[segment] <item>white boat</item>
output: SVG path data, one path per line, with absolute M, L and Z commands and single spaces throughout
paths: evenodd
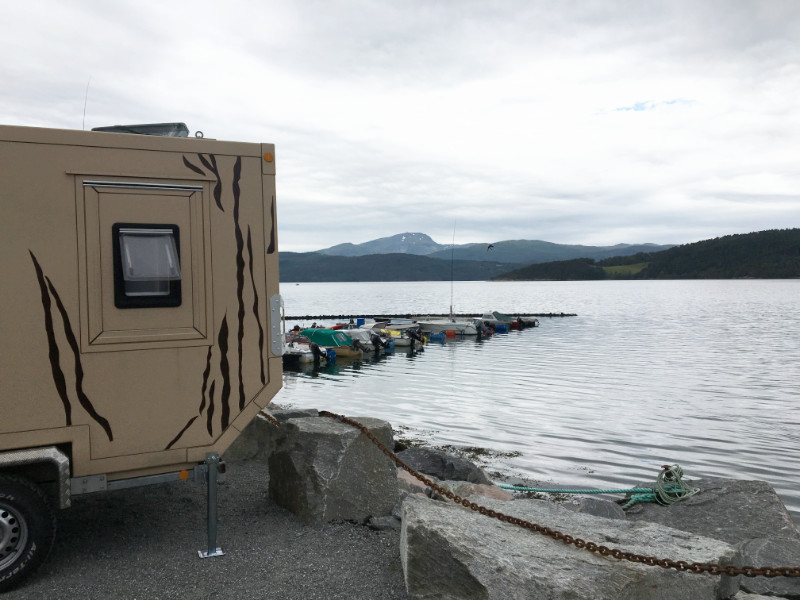
M 483 323 L 478 319 L 472 319 L 465 321 L 457 321 L 454 319 L 426 319 L 422 318 L 417 321 L 421 331 L 424 333 L 429 333 L 434 334 L 452 332 L 456 335 L 471 336 L 477 335 L 479 330 L 483 327 Z
M 512 317 L 496 311 L 489 313 L 484 313 L 480 318 L 486 325 L 493 328 L 499 325 L 504 325 L 511 329 L 522 329 L 528 327 L 535 327 L 539 325 L 539 320 L 533 317 L 528 317 L 524 319 L 521 317 Z
M 283 361 L 288 364 L 301 364 L 313 362 L 317 358 L 311 346 L 310 341 L 307 337 L 291 334 L 284 335 L 283 352 Z
M 398 331 L 405 331 L 409 329 L 414 329 L 418 327 L 418 324 L 414 321 L 405 319 L 407 320 L 374 321 L 366 323 L 360 326 L 360 329 L 367 329 L 382 330 L 382 329 Z
M 485 324 L 490 326 L 503 325 L 511 326 L 512 320 L 510 317 L 506 318 L 498 313 L 484 313 L 480 318 Z
M 381 331 L 374 329 L 344 329 L 343 331 L 349 335 L 354 341 L 358 341 L 366 351 L 372 352 L 376 350 L 380 351 L 388 346 L 391 339 Z
M 412 347 L 416 349 L 420 349 L 424 346 L 424 342 L 416 327 L 412 329 L 403 330 L 385 329 L 381 330 L 381 334 L 387 335 L 394 343 L 396 347 L 402 347 L 407 348 Z

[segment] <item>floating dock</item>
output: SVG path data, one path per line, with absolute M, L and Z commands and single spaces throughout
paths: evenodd
M 286 316 L 285 320 L 333 320 L 348 321 L 366 317 L 378 321 L 394 319 L 406 319 L 415 320 L 431 318 L 449 318 L 451 314 L 440 314 L 428 313 L 424 315 L 399 314 L 381 315 L 365 313 L 356 315 L 310 315 Z M 550 318 L 575 317 L 579 315 L 572 313 L 531 313 L 521 314 L 513 313 L 513 316 L 524 318 L 534 317 L 539 318 L 545 317 Z M 473 318 L 480 318 L 480 316 L 473 313 L 468 314 L 456 313 L 451 316 L 458 319 Z

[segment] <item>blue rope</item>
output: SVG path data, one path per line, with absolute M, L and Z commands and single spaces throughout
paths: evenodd
M 632 493 L 648 493 L 653 492 L 653 488 L 640 488 L 618 489 L 603 489 L 599 490 L 591 489 L 573 489 L 551 488 L 536 488 L 497 484 L 498 487 L 515 491 L 522 491 L 546 493 L 581 494 Z

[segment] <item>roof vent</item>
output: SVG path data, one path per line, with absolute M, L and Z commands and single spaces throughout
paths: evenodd
M 121 125 L 98 127 L 92 129 L 92 131 L 120 133 L 175 137 L 188 137 L 189 130 L 186 124 L 181 122 L 173 123 L 140 124 L 134 125 Z

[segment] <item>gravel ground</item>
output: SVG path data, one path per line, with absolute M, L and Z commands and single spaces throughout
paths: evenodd
M 399 530 L 379 531 L 351 523 L 335 523 L 316 528 L 303 525 L 295 516 L 268 500 L 268 465 L 255 461 L 228 463 L 227 481 L 219 486 L 217 543 L 226 555 L 200 560 L 197 551 L 206 548 L 206 487 L 184 481 L 74 498 L 72 508 L 59 512 L 57 538 L 49 560 L 21 587 L 3 595 L 3 600 L 56 599 L 227 599 L 361 599 L 378 600 L 407 599 L 399 551 Z

